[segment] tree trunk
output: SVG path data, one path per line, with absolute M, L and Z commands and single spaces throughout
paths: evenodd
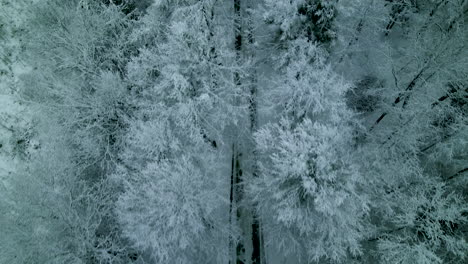
M 234 177 L 235 173 L 234 169 L 235 159 L 234 143 L 232 146 L 231 171 L 230 180 L 230 197 L 229 216 L 229 226 L 232 227 L 232 215 L 234 203 Z M 232 234 L 229 239 L 229 264 L 231 264 L 231 250 L 233 247 L 234 241 L 234 237 L 233 239 Z
M 233 155 L 231 177 L 231 191 L 234 193 L 230 205 L 235 204 L 236 208 L 236 224 L 241 224 L 243 215 L 242 209 L 240 205 L 243 197 L 242 174 L 240 159 L 241 154 L 236 147 L 240 142 L 233 142 Z M 236 56 L 237 65 L 241 64 L 242 36 L 242 28 L 241 5 L 241 0 L 234 0 L 234 34 L 235 40 L 234 45 Z M 237 242 L 235 249 L 235 264 L 244 264 L 245 258 L 245 248 L 242 236 Z M 241 86 L 241 78 L 239 72 L 234 72 L 234 82 L 237 86 Z M 230 243 L 230 251 L 232 248 L 234 243 Z
M 264 256 L 263 258 L 264 251 L 262 247 L 263 245 L 263 236 L 262 232 L 260 219 L 257 213 L 255 204 L 253 209 L 252 207 L 252 253 L 251 258 L 252 264 L 260 264 L 264 263 Z M 250 71 L 249 81 L 250 85 L 249 90 L 250 90 L 249 105 L 250 131 L 252 135 L 256 132 L 258 126 L 257 99 L 257 75 L 255 62 Z M 249 14 L 248 27 L 248 42 L 250 47 L 253 47 L 254 43 L 255 42 L 254 37 L 252 16 L 253 15 Z M 253 162 L 252 167 L 252 177 L 258 177 L 257 156 L 255 148 L 252 151 L 252 158 Z M 253 62 L 255 56 L 253 48 L 251 48 L 248 54 Z M 252 1 L 250 1 L 249 9 L 253 10 Z

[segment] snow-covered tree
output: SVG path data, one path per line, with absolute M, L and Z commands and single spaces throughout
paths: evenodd
M 45 122 L 41 125 L 46 128 L 34 127 L 40 132 L 35 138 L 40 144 L 40 148 L 31 153 L 28 160 L 24 160 L 10 176 L 8 180 L 1 184 L 2 188 L 0 205 L 2 233 L 0 237 L 0 262 L 16 264 L 27 263 L 129 263 L 130 257 L 122 244 L 116 243 L 115 237 L 118 233 L 118 229 L 111 227 L 106 227 L 102 224 L 113 214 L 111 209 L 113 189 L 108 185 L 98 181 L 91 184 L 80 179 L 79 171 L 73 166 L 73 153 L 66 141 L 66 131 L 58 129 L 58 125 L 51 122 Z
M 2 245 L 13 245 L 5 250 L 5 262 L 12 263 L 48 262 L 55 263 L 126 263 L 130 261 L 128 252 L 119 236 L 118 226 L 114 223 L 112 210 L 116 191 L 107 179 L 107 174 L 114 169 L 119 146 L 120 135 L 125 129 L 121 119 L 132 112 L 126 101 L 127 86 L 123 81 L 125 67 L 130 51 L 126 38 L 132 26 L 132 22 L 122 11 L 121 7 L 111 4 L 105 5 L 97 1 L 37 1 L 27 9 L 31 15 L 24 22 L 23 33 L 20 40 L 23 44 L 22 61 L 32 70 L 20 76 L 19 101 L 35 113 L 31 135 L 39 142 L 34 151 L 23 161 L 24 165 L 8 184 L 12 188 L 7 192 L 5 200 L 13 203 L 3 213 L 10 229 L 6 238 L 11 242 Z
M 137 43 L 141 47 L 138 53 L 127 66 L 128 78 L 132 91 L 132 100 L 137 108 L 134 117 L 128 120 L 129 132 L 125 138 L 125 147 L 120 156 L 123 163 L 122 169 L 113 177 L 123 185 L 124 193 L 120 196 L 117 210 L 124 233 L 136 247 L 148 255 L 148 261 L 167 263 L 219 263 L 227 259 L 230 234 L 234 232 L 228 224 L 229 188 L 228 173 L 229 161 L 224 140 L 226 125 L 235 123 L 241 109 L 233 104 L 240 90 L 233 84 L 234 54 L 228 47 L 229 41 L 225 34 L 226 26 L 218 13 L 223 6 L 217 1 L 181 1 L 175 4 L 167 1 L 159 1 L 150 8 L 133 34 Z
M 363 174 L 373 175 L 368 188 L 371 199 L 371 218 L 377 227 L 375 238 L 370 240 L 368 255 L 374 255 L 373 261 L 392 263 L 428 263 L 463 262 L 466 249 L 466 236 L 462 233 L 466 225 L 465 190 L 454 183 L 462 181 L 467 157 L 462 154 L 466 149 L 466 136 L 458 132 L 466 130 L 466 92 L 463 88 L 467 76 L 465 51 L 466 29 L 459 25 L 464 24 L 461 13 L 466 12 L 466 1 L 394 1 L 385 3 L 368 0 L 371 8 L 356 9 L 345 17 L 338 17 L 337 21 L 352 21 L 356 27 L 350 30 L 354 33 L 341 43 L 343 49 L 338 52 L 341 58 L 336 65 L 347 75 L 356 80 L 356 90 L 348 95 L 348 104 L 355 109 L 361 108 L 361 119 L 368 128 L 360 137 Z M 371 34 L 384 41 L 371 42 L 365 37 Z M 363 3 L 340 3 L 340 10 L 345 10 L 344 6 L 363 4 Z M 342 26 L 341 36 L 347 36 L 346 27 Z M 362 110 L 363 102 L 369 103 L 371 107 Z M 376 243 L 379 250 L 372 249 Z
M 118 148 L 119 135 L 124 129 L 122 119 L 131 112 L 131 107 L 126 100 L 128 91 L 123 79 L 128 56 L 132 52 L 127 44 L 126 38 L 130 31 L 132 22 L 122 13 L 118 6 L 112 5 L 106 6 L 94 1 L 88 1 L 88 8 L 78 1 L 63 2 L 53 1 L 41 1 L 33 6 L 35 15 L 30 19 L 25 56 L 27 61 L 34 69 L 22 78 L 24 83 L 22 93 L 24 100 L 40 105 L 42 110 L 48 117 L 58 119 L 61 126 L 67 128 L 70 144 L 75 147 L 77 161 L 85 168 L 96 164 L 104 169 L 114 161 Z
M 353 127 L 352 123 L 353 113 L 347 109 L 345 102 L 345 92 L 351 87 L 324 62 L 324 51 L 305 39 L 298 39 L 289 42 L 287 51 L 278 56 L 278 76 L 273 94 L 274 101 L 281 119 L 260 129 L 255 138 L 260 154 L 260 177 L 254 181 L 251 190 L 262 211 L 272 221 L 272 225 L 265 227 L 269 232 L 270 239 L 266 243 L 273 243 L 286 251 L 302 254 L 305 261 L 329 259 L 340 261 L 346 258 L 348 254 L 357 255 L 361 254 L 360 241 L 365 237 L 364 222 L 368 209 L 368 201 L 366 195 L 359 190 L 364 179 L 353 159 Z M 288 236 L 281 233 L 273 235 L 276 228 L 287 231 Z
M 118 205 L 119 218 L 124 230 L 124 235 L 130 239 L 137 248 L 149 255 L 149 261 L 155 261 L 159 263 L 219 263 L 225 261 L 227 257 L 227 241 L 229 228 L 226 224 L 226 213 L 220 210 L 225 209 L 228 201 L 222 191 L 225 187 L 219 172 L 220 168 L 214 164 L 219 163 L 211 149 L 200 149 L 196 152 L 200 157 L 194 157 L 193 151 L 197 150 L 184 149 L 185 153 L 173 158 L 150 162 L 141 172 L 131 174 L 132 177 L 124 181 L 125 193 L 120 197 Z
M 333 22 L 336 16 L 336 8 L 335 6 L 338 1 L 318 0 L 305 0 L 283 1 L 265 0 L 265 7 L 264 17 L 268 23 L 272 23 L 279 26 L 278 32 L 282 39 L 293 39 L 300 35 L 305 36 L 310 40 L 319 42 L 320 43 L 328 43 L 335 38 L 335 31 Z

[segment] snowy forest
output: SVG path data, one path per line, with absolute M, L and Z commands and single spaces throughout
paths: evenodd
M 376 263 L 401 264 L 468 263 L 468 0 L 0 0 L 0 264 L 251 264 Z

